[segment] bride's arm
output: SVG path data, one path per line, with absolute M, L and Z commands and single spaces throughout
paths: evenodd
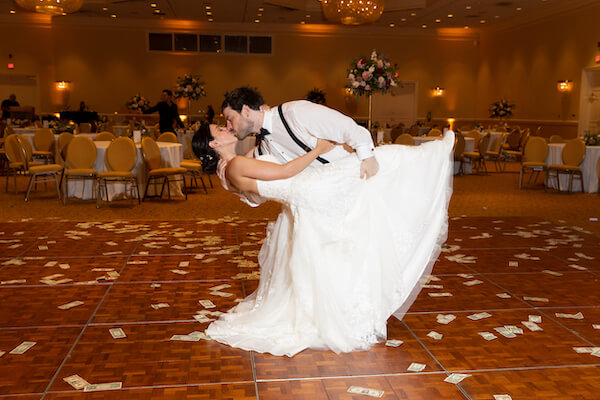
M 283 165 L 275 163 L 238 156 L 232 159 L 229 164 L 227 171 L 227 177 L 236 188 L 242 191 L 248 191 L 257 193 L 257 189 L 256 180 L 274 180 L 290 178 L 303 170 L 320 155 L 329 152 L 335 145 L 328 141 L 320 139 L 314 149 L 307 153 Z

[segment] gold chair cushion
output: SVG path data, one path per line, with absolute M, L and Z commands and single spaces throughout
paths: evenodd
M 23 169 L 24 167 L 24 163 L 22 162 L 10 162 L 9 164 L 9 168 L 14 169 Z
M 181 174 L 185 174 L 187 170 L 185 169 L 187 168 L 159 168 L 149 171 L 149 175 L 152 176 L 163 176 Z
M 66 175 L 71 176 L 84 176 L 97 175 L 97 170 L 93 169 L 67 169 L 65 172 Z
M 200 162 L 197 162 L 184 160 L 180 163 L 180 167 L 189 170 L 201 171 L 202 170 L 202 166 Z
M 29 172 L 33 174 L 46 173 L 58 172 L 62 171 L 63 167 L 57 164 L 49 164 L 47 165 L 40 165 L 32 166 L 29 168 Z
M 511 150 L 507 150 L 503 152 L 506 154 L 513 155 L 522 155 L 522 152 L 520 151 Z
M 35 156 L 53 156 L 53 153 L 49 151 L 34 151 L 31 153 Z
M 547 164 L 544 162 L 523 162 L 522 165 L 524 167 L 547 167 Z
M 481 156 L 482 155 L 478 152 L 464 152 L 463 155 L 464 157 L 473 158 L 477 158 Z
M 103 171 L 98 174 L 99 179 L 100 178 L 127 178 L 134 177 L 134 173 L 130 171 Z

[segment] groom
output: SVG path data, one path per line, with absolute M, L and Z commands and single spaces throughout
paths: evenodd
M 287 102 L 275 108 L 265 109 L 263 97 L 256 89 L 248 87 L 240 87 L 226 93 L 222 106 L 223 113 L 227 120 L 227 126 L 234 131 L 240 141 L 253 132 L 257 133 L 257 147 L 254 153 L 255 157 L 262 154 L 270 154 L 276 157 L 280 162 L 285 163 L 302 155 L 311 150 L 316 144 L 318 138 L 325 139 L 342 144 L 346 144 L 355 150 L 361 162 L 360 177 L 370 178 L 378 172 L 379 165 L 374 155 L 374 145 L 369 131 L 358 125 L 350 118 L 330 108 L 303 100 Z M 311 166 L 321 165 L 341 158 L 349 154 L 342 146 L 336 146 L 333 150 L 316 159 Z

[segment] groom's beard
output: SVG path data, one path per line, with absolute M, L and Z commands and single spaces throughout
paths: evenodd
M 248 120 L 243 120 L 243 126 L 241 126 L 239 130 L 236 130 L 235 134 L 239 140 L 243 140 L 244 139 L 251 133 L 252 133 L 253 129 L 252 130 L 253 125 L 252 121 Z

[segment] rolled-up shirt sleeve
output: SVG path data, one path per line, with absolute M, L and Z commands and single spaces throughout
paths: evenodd
M 295 126 L 300 126 L 309 134 L 317 138 L 329 140 L 339 143 L 344 143 L 353 148 L 356 152 L 358 158 L 362 160 L 374 156 L 374 146 L 371 135 L 368 130 L 358 124 L 351 118 L 338 111 L 325 106 L 319 105 L 306 101 L 294 102 L 290 111 L 295 121 Z

